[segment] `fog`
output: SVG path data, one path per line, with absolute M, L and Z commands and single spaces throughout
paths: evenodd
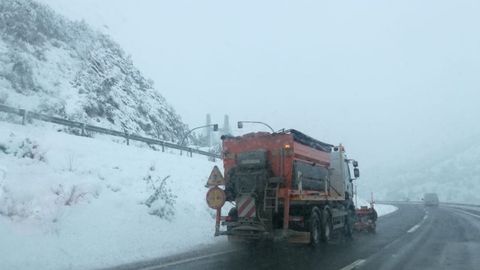
M 254 120 L 267 122 L 276 129 L 294 128 L 329 143 L 344 143 L 351 155 L 359 160 L 368 175 L 377 170 L 418 162 L 464 142 L 469 142 L 480 133 L 479 116 L 480 88 L 480 1 L 247 1 L 141 1 L 91 1 L 90 12 L 71 9 L 78 17 L 95 22 L 114 37 L 132 56 L 133 60 L 147 76 L 153 79 L 157 88 L 191 127 L 204 124 L 206 113 L 211 113 L 214 121 L 223 122 L 223 114 L 229 114 L 232 124 L 238 120 Z M 46 0 L 58 6 L 60 1 Z

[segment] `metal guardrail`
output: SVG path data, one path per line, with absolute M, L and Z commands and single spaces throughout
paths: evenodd
M 0 104 L 0 112 L 18 115 L 22 117 L 22 124 L 26 124 L 28 119 L 34 119 L 42 121 L 80 129 L 84 135 L 87 131 L 119 137 L 126 139 L 128 145 L 130 140 L 142 142 L 149 144 L 162 146 L 162 152 L 164 152 L 166 147 L 168 148 L 177 149 L 188 153 L 192 156 L 193 153 L 206 156 L 214 159 L 217 158 L 221 159 L 220 155 L 201 150 L 179 145 L 172 143 L 156 139 L 144 137 L 138 135 L 100 127 L 57 117 L 49 116 L 47 115 L 16 108 Z
M 388 201 L 378 200 L 380 201 L 375 201 L 375 203 L 382 204 L 424 204 L 424 201 Z M 439 205 L 452 206 L 456 206 L 460 207 L 463 206 L 476 207 L 480 208 L 480 204 L 471 204 L 463 203 L 445 202 L 439 202 Z

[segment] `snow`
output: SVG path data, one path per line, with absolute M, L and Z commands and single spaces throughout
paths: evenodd
M 378 204 L 377 204 L 374 206 L 377 212 L 378 216 L 384 216 L 388 214 L 392 213 L 398 210 L 398 208 L 392 205 Z
M 29 110 L 103 127 L 174 142 L 182 139 L 188 128 L 160 93 L 161 89 L 155 88 L 152 81 L 146 78 L 133 64 L 131 59 L 118 44 L 105 34 L 94 30 L 85 23 L 74 22 L 56 13 L 46 6 L 32 1 L 2 0 L 0 6 L 6 28 L 0 39 L 0 103 L 10 106 Z
M 110 141 L 74 136 L 32 126 L 24 126 L 0 122 L 0 240 L 0 269 L 86 269 L 103 267 L 163 256 L 186 250 L 202 244 L 207 244 L 226 240 L 221 238 L 214 238 L 214 213 L 206 205 L 204 199 L 206 190 L 204 186 L 211 169 L 216 164 L 201 156 L 189 157 L 154 151 L 149 149 L 115 143 Z M 172 207 L 174 215 L 161 217 L 149 214 L 154 209 L 168 209 L 169 205 L 163 202 L 161 198 L 149 208 L 144 203 L 154 192 L 152 181 L 158 188 L 160 180 L 168 176 L 165 190 L 175 201 Z
M 378 216 L 384 216 L 394 212 L 398 210 L 398 209 L 396 206 L 383 204 L 374 204 L 374 207 L 377 212 Z M 370 202 L 364 199 L 360 198 L 358 198 L 357 201 L 357 208 L 359 208 L 362 206 L 366 206 L 370 207 Z
M 204 186 L 213 166 L 221 164 L 208 161 L 206 157 L 200 156 L 189 157 L 154 151 L 146 147 L 129 146 L 100 137 L 90 138 L 75 136 L 32 125 L 26 126 L 0 122 L 0 240 L 0 269 L 87 269 L 104 267 L 165 256 L 195 248 L 202 245 L 226 241 L 226 238 L 214 238 L 214 212 L 206 206 L 204 199 L 206 191 Z M 168 203 L 161 198 L 149 208 L 144 204 L 153 193 L 152 182 L 158 189 L 161 179 L 167 177 L 165 195 L 175 202 Z M 396 207 L 385 205 L 375 205 L 380 216 L 395 211 Z M 155 210 L 172 210 L 174 214 L 161 217 L 149 213 Z M 360 200 L 360 204 L 368 204 L 365 200 Z
M 367 181 L 368 188 L 363 189 L 374 191 L 377 198 L 384 200 L 420 201 L 425 193 L 437 193 L 439 197 L 440 202 L 447 202 L 473 204 L 480 204 L 480 181 L 478 181 L 480 173 L 480 168 L 479 164 L 480 156 L 480 144 L 477 136 L 468 140 L 456 142 L 454 147 L 445 147 L 438 153 L 432 155 L 421 162 L 415 162 L 408 163 L 400 168 L 395 170 L 390 170 L 380 173 L 378 177 L 373 177 Z

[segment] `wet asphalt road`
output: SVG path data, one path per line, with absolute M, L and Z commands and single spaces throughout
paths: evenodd
M 443 206 L 436 208 L 426 208 L 422 205 L 396 205 L 400 208 L 394 213 L 378 218 L 376 234 L 356 233 L 353 240 L 338 239 L 334 243 L 315 249 L 308 246 L 281 243 L 269 244 L 263 244 L 256 247 L 235 246 L 230 244 L 224 244 L 169 258 L 122 266 L 114 269 L 121 270 L 133 269 L 144 270 L 171 269 L 318 269 L 326 270 L 371 269 L 480 269 L 480 208 L 459 208 Z
M 452 207 L 440 207 L 438 208 L 428 208 L 425 220 L 413 231 L 393 242 L 367 260 L 365 264 L 359 269 L 383 269 L 387 270 L 400 269 L 436 269 L 469 270 L 480 269 L 480 208 L 461 209 Z

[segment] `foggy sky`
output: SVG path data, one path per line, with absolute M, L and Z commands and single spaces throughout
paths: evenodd
M 265 121 L 276 129 L 295 128 L 321 140 L 331 143 L 344 143 L 352 156 L 358 159 L 365 168 L 373 168 L 387 164 L 420 160 L 446 146 L 454 145 L 479 134 L 480 68 L 480 1 L 315 1 L 143 1 L 83 0 L 79 7 L 72 4 L 81 0 L 72 0 L 69 12 L 103 27 L 123 46 L 146 76 L 153 79 L 157 88 L 191 127 L 204 124 L 206 113 L 211 113 L 214 121 L 222 122 L 224 114 L 229 114 L 233 125 L 236 120 L 252 120 Z M 60 0 L 43 0 L 68 10 L 69 6 Z

